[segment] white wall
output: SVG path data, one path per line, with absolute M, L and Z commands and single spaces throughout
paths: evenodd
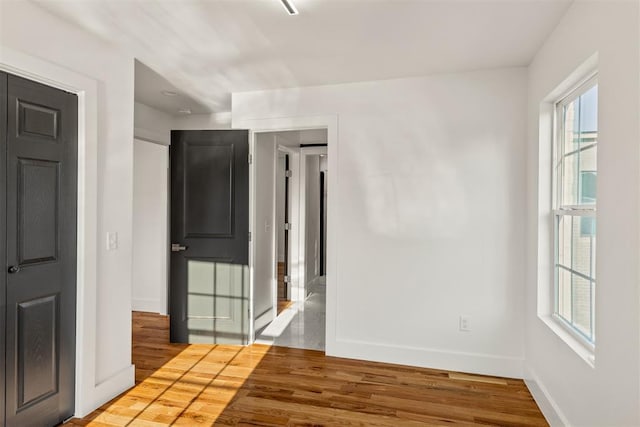
M 259 330 L 273 320 L 276 314 L 276 282 L 275 247 L 276 243 L 275 224 L 275 183 L 276 149 L 274 136 L 267 134 L 258 134 L 253 152 L 255 177 L 255 236 L 253 240 L 256 256 L 254 260 L 254 286 L 253 290 L 254 306 L 255 330 Z
M 307 294 L 309 293 L 308 285 L 316 281 L 319 277 L 320 257 L 320 187 L 319 180 L 320 176 L 319 159 L 318 155 L 306 156 L 305 179 L 305 184 L 306 188 L 305 195 L 305 267 L 305 286 Z
M 176 117 L 154 108 L 139 102 L 135 102 L 134 107 L 134 136 L 139 139 L 149 141 L 166 145 L 170 145 L 171 130 L 175 128 L 174 124 Z
M 523 367 L 524 220 L 525 205 L 526 69 L 504 69 L 384 81 L 233 94 L 233 125 L 253 119 L 339 115 L 337 155 L 329 157 L 329 166 L 338 184 L 330 190 L 337 200 L 330 223 L 330 250 L 337 261 L 336 283 L 327 282 L 327 323 L 337 325 L 327 330 L 327 351 L 332 355 L 519 377 Z M 471 315 L 472 332 L 458 332 L 459 314 Z
M 155 312 L 166 315 L 168 311 L 167 303 L 168 289 L 167 275 L 169 247 L 168 236 L 168 170 L 169 146 L 134 139 L 134 176 L 133 209 L 133 239 L 132 310 Z
M 217 129 L 228 129 L 231 125 L 231 117 L 230 113 L 217 113 L 213 114 L 203 114 L 181 115 L 174 116 L 174 129 L 183 130 L 194 130 Z
M 133 131 L 134 60 L 90 35 L 43 11 L 31 2 L 16 2 L 2 2 L 0 17 L 0 41 L 3 49 L 8 48 L 19 53 L 80 74 L 97 83 L 97 170 L 98 192 L 87 196 L 97 198 L 97 218 L 86 219 L 92 222 L 97 220 L 97 243 L 95 251 L 97 257 L 96 294 L 97 307 L 83 307 L 86 312 L 95 317 L 96 330 L 80 334 L 78 338 L 95 337 L 96 355 L 83 356 L 96 358 L 81 366 L 84 379 L 85 367 L 94 371 L 87 374 L 93 377 L 90 383 L 80 385 L 80 399 L 84 406 L 75 408 L 79 414 L 100 404 L 132 385 L 134 381 L 131 359 L 131 300 L 133 153 Z M 118 232 L 118 250 L 106 251 L 106 235 L 108 231 Z M 52 76 L 39 76 L 52 80 Z M 86 261 L 79 258 L 79 265 Z M 35 63 L 25 59 L 24 63 Z
M 637 2 L 575 2 L 538 53 L 530 67 L 529 95 L 528 196 L 528 232 L 526 314 L 526 353 L 529 383 L 537 398 L 547 407 L 555 404 L 558 414 L 547 411 L 548 417 L 570 425 L 616 426 L 640 424 L 640 343 L 640 318 L 638 285 L 640 274 L 640 190 L 640 118 L 639 11 Z M 549 285 L 551 255 L 548 224 L 550 176 L 548 172 L 538 176 L 538 170 L 547 168 L 550 141 L 545 130 L 539 131 L 539 116 L 542 101 L 575 70 L 589 58 L 598 53 L 599 84 L 598 212 L 597 217 L 596 336 L 595 367 L 591 367 L 539 318 L 538 295 L 545 302 L 544 291 Z

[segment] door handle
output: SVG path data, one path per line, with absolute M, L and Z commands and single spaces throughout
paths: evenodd
M 20 271 L 20 267 L 18 266 L 10 266 L 8 269 L 8 273 L 10 274 L 14 274 L 19 272 Z
M 188 248 L 188 246 L 183 246 L 177 243 L 172 243 L 171 246 L 171 251 L 174 252 L 186 251 Z

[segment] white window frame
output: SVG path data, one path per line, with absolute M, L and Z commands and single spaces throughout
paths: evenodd
M 595 291 L 596 279 L 587 276 L 580 272 L 559 264 L 559 230 L 560 218 L 568 216 L 589 217 L 597 218 L 596 211 L 597 202 L 592 205 L 560 205 L 560 189 L 562 177 L 558 176 L 558 165 L 561 157 L 569 154 L 563 152 L 564 142 L 563 109 L 598 84 L 597 71 L 568 91 L 554 104 L 553 123 L 553 139 L 551 172 L 552 176 L 551 207 L 552 205 L 551 226 L 553 233 L 552 242 L 553 246 L 551 263 L 553 276 L 552 319 L 591 353 L 595 351 L 596 336 L 595 327 Z M 559 314 L 559 267 L 566 270 L 593 283 L 591 300 L 594 301 L 591 311 L 591 322 L 593 333 L 593 341 Z M 594 144 L 578 149 L 581 151 L 598 144 L 597 140 Z M 596 258 L 597 253 L 591 255 Z

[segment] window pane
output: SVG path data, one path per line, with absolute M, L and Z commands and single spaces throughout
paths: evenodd
M 598 122 L 598 86 L 596 85 L 564 107 L 564 153 L 569 153 L 574 151 L 583 146 L 589 145 L 597 142 Z
M 580 107 L 580 118 L 578 127 L 585 141 L 591 137 L 597 138 L 598 124 L 598 86 L 596 85 L 579 97 Z
M 576 205 L 595 205 L 596 201 L 597 185 L 597 174 L 596 170 L 597 166 L 596 162 L 597 158 L 597 146 L 590 146 L 591 147 L 566 155 L 563 160 L 561 165 L 560 184 L 561 197 L 560 206 L 565 205 L 575 206 Z
M 592 317 L 592 282 L 572 273 L 571 277 L 572 283 L 572 297 L 573 323 L 576 328 L 590 339 L 592 336 L 592 327 L 591 323 Z
M 594 205 L 596 198 L 596 187 L 597 155 L 596 145 L 598 141 L 598 124 L 597 120 L 598 110 L 597 101 L 598 89 L 596 85 L 570 103 L 564 106 L 562 120 L 562 145 L 558 154 L 559 166 L 558 182 L 559 194 L 559 205 Z
M 558 301 L 557 314 L 592 342 L 594 338 L 593 329 L 593 317 L 594 301 L 593 297 L 595 288 L 594 282 L 585 279 L 562 268 L 558 268 Z
M 596 200 L 596 189 L 597 175 L 595 171 L 590 171 L 580 170 L 580 183 L 579 187 L 580 189 L 580 204 L 595 204 Z M 595 149 L 593 150 L 593 156 L 595 156 Z M 595 160 L 593 161 L 594 165 L 595 165 Z
M 562 317 L 570 323 L 572 318 L 572 294 L 571 273 L 564 269 L 558 267 L 557 272 L 558 277 L 557 314 Z
M 558 258 L 557 263 L 567 268 L 583 275 L 591 279 L 595 279 L 594 263 L 593 260 L 595 256 L 595 231 L 596 217 L 565 216 L 559 216 L 558 225 Z

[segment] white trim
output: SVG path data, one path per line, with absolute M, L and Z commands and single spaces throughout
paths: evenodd
M 583 89 L 597 81 L 598 67 L 598 53 L 594 53 L 573 72 L 553 89 L 541 102 L 539 108 L 538 128 L 539 132 L 538 151 L 539 156 L 538 171 L 537 254 L 537 317 L 557 336 L 592 368 L 595 362 L 595 355 L 592 349 L 586 347 L 581 343 L 559 322 L 553 318 L 555 313 L 557 288 L 556 279 L 557 248 L 556 241 L 556 215 L 593 216 L 596 212 L 588 212 L 589 206 L 581 206 L 577 209 L 558 210 L 557 206 L 558 190 L 556 169 L 560 137 L 560 127 L 558 123 L 558 105 L 571 99 Z
M 326 287 L 327 294 L 326 305 L 326 343 L 325 352 L 329 355 L 336 355 L 336 320 L 339 248 L 335 245 L 338 233 L 337 227 L 338 185 L 337 173 L 330 173 L 328 185 L 330 189 L 328 196 L 327 229 L 327 264 Z M 232 120 L 232 129 L 250 129 L 250 141 L 254 141 L 255 133 L 262 132 L 327 128 L 328 170 L 337 170 L 338 158 L 338 115 L 329 115 L 327 116 L 291 117 L 277 118 L 263 118 L 236 120 Z M 253 322 L 251 322 L 250 331 L 253 338 Z M 253 215 L 253 210 L 250 206 L 250 219 Z M 252 204 L 253 196 L 251 193 L 250 198 L 250 205 Z M 250 289 L 250 296 L 253 297 L 253 291 Z M 250 318 L 254 317 L 252 312 Z
M 77 94 L 78 98 L 78 184 L 77 261 L 76 369 L 75 406 L 75 417 L 83 417 L 111 398 L 134 385 L 134 369 L 132 365 L 96 385 L 96 316 L 97 310 L 96 297 L 97 275 L 97 204 L 98 182 L 97 174 L 98 108 L 98 81 L 50 62 L 1 46 L 0 53 L 0 70 Z
M 488 354 L 465 352 L 460 352 L 431 348 L 383 344 L 340 338 L 335 341 L 333 349 L 341 357 L 363 360 L 396 364 L 477 374 L 513 378 L 523 378 L 524 358 L 508 357 Z
M 527 375 L 524 381 L 531 394 L 545 418 L 551 427 L 559 427 L 570 426 L 570 424 L 562 411 L 539 379 L 538 375 L 529 367 L 525 367 Z
M 299 291 L 301 285 L 298 242 L 300 229 L 299 224 L 300 212 L 299 208 L 300 200 L 300 160 L 300 149 L 296 147 L 291 147 L 278 145 L 276 149 L 289 155 L 289 169 L 291 173 L 289 180 L 289 215 L 288 220 L 291 225 L 289 232 L 289 247 L 288 260 L 290 281 L 287 285 L 288 294 L 293 302 L 304 301 L 300 299 L 300 295 L 304 295 Z
M 84 397 L 84 404 L 86 408 L 89 408 L 87 413 L 83 415 L 79 414 L 77 408 L 75 417 L 83 417 L 91 413 L 94 409 L 99 407 L 113 398 L 119 395 L 133 386 L 131 383 L 133 378 L 135 378 L 135 365 L 129 365 L 113 375 L 106 380 L 94 385 L 90 395 Z
M 164 311 L 162 308 L 162 304 L 160 299 L 148 298 L 138 298 L 132 297 L 132 311 L 140 311 L 145 312 L 156 313 L 166 315 L 166 308 Z
M 254 301 L 255 267 L 256 253 L 257 249 L 255 243 L 259 233 L 256 229 L 257 219 L 256 197 L 257 181 L 256 166 L 258 162 L 263 160 L 258 158 L 256 147 L 257 141 L 256 134 L 250 131 L 249 136 L 249 150 L 252 161 L 249 166 L 249 210 L 250 214 L 249 225 L 249 229 L 252 237 L 249 243 L 250 260 L 249 265 L 250 271 L 249 328 L 248 344 L 253 343 L 256 339 L 256 332 L 267 326 L 277 315 L 277 237 L 278 227 L 276 213 L 276 206 L 275 199 L 272 210 L 271 217 L 275 220 L 272 226 L 271 243 L 273 257 L 271 261 L 271 272 L 270 276 L 272 295 L 271 308 L 265 312 L 259 313 L 255 312 Z M 276 181 L 278 156 L 277 155 L 278 150 L 274 136 L 273 147 L 273 163 L 272 167 L 273 173 L 271 177 L 271 186 L 273 190 L 274 200 L 276 194 Z
M 249 260 L 248 264 L 249 268 L 249 290 L 248 313 L 248 335 L 246 344 L 250 344 L 254 342 L 256 337 L 256 326 L 254 304 L 255 265 L 256 247 L 255 243 L 256 233 L 256 229 L 255 225 L 256 221 L 256 210 L 254 201 L 256 197 L 255 191 L 256 187 L 255 180 L 256 180 L 255 165 L 255 152 L 256 138 L 253 131 L 249 130 L 249 197 Z
M 574 331 L 572 326 L 565 321 L 560 319 L 558 315 L 554 314 L 552 315 L 539 316 L 540 320 L 560 339 L 568 346 L 591 368 L 595 368 L 595 345 L 578 334 L 578 332 Z
M 306 214 L 306 164 L 307 156 L 316 155 L 327 154 L 327 147 L 300 147 L 299 166 L 299 239 L 298 243 L 299 247 L 298 261 L 299 269 L 298 301 L 304 301 L 307 296 L 307 290 L 310 284 L 306 275 Z

